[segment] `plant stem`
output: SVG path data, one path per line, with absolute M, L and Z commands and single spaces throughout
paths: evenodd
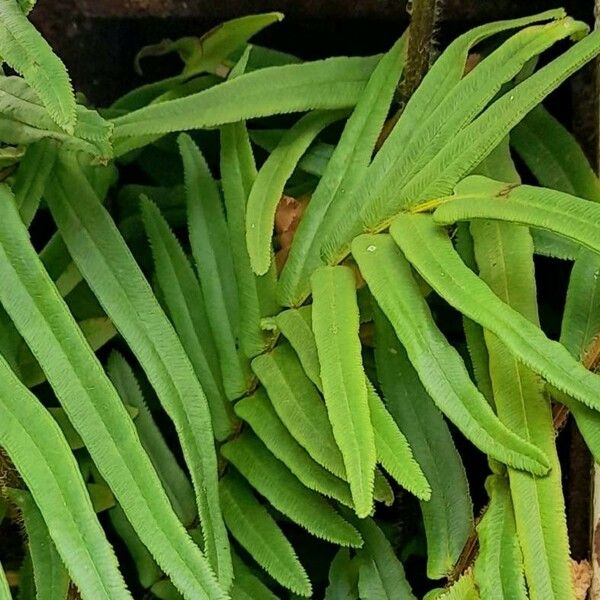
M 407 57 L 403 80 L 400 87 L 401 105 L 405 104 L 421 82 L 430 65 L 434 35 L 439 11 L 440 0 L 412 0 L 412 15 L 409 34 Z

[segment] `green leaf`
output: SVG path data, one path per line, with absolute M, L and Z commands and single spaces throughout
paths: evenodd
M 73 133 L 76 121 L 75 98 L 69 76 L 63 63 L 54 53 L 43 37 L 28 20 L 17 0 L 1 0 L 0 5 L 0 55 L 15 71 L 23 75 L 28 84 L 37 92 L 49 114 L 56 123 L 69 134 Z
M 516 530 L 523 554 L 525 574 L 531 600 L 575 598 L 571 571 L 568 536 L 559 462 L 555 444 L 555 435 L 550 404 L 543 394 L 543 387 L 538 377 L 521 363 L 508 351 L 504 338 L 484 329 L 490 364 L 490 372 L 498 416 L 514 432 L 530 440 L 543 450 L 550 460 L 551 471 L 545 478 L 538 478 L 509 469 L 508 474 L 515 516 Z M 520 313 L 528 323 L 538 323 L 532 240 L 527 228 L 499 222 L 479 221 L 471 226 L 481 278 L 499 298 Z
M 480 600 L 479 592 L 471 569 L 463 574 L 455 583 L 446 588 L 433 590 L 424 596 L 424 600 Z
M 367 391 L 369 407 L 374 431 L 377 459 L 399 484 L 421 498 L 428 499 L 430 494 L 429 485 L 414 457 L 407 440 L 395 424 L 370 382 L 367 379 Z M 276 322 L 282 333 L 287 338 L 298 355 L 304 371 L 321 392 L 322 386 L 317 348 L 312 328 L 312 306 L 306 306 L 299 309 L 291 309 L 281 312 L 276 318 Z M 375 491 L 375 499 L 380 499 L 381 490 L 376 470 Z
M 359 572 L 359 592 L 362 587 L 361 580 L 367 579 L 375 583 L 376 589 L 380 592 L 376 595 L 360 595 L 365 598 L 392 600 L 398 599 L 407 600 L 416 600 L 407 581 L 402 563 L 398 560 L 390 543 L 372 518 L 362 519 L 352 519 L 364 541 L 364 545 L 360 552 L 364 554 L 369 560 L 365 566 L 361 565 Z
M 347 483 L 328 471 L 311 458 L 306 449 L 297 442 L 282 422 L 269 399 L 260 387 L 253 395 L 237 402 L 235 408 L 236 414 L 251 426 L 254 432 L 273 454 L 277 458 L 285 464 L 290 470 L 305 486 L 326 496 L 337 500 L 347 506 L 352 506 L 352 501 Z
M 167 413 L 174 422 L 191 472 L 210 561 L 227 587 L 231 574 L 226 536 L 219 509 L 216 458 L 207 401 L 180 342 L 115 225 L 70 155 L 60 155 L 46 199 L 61 234 L 77 267 L 117 328 L 131 348 L 147 375 Z M 206 565 L 202 564 L 202 572 L 208 573 Z M 126 513 L 126 504 L 118 498 Z
M 255 576 L 252 572 L 241 560 L 234 552 L 232 556 L 234 572 L 234 584 L 231 593 L 232 600 L 277 600 L 277 598 L 262 582 L 259 578 Z
M 300 118 L 284 135 L 276 148 L 269 156 L 259 171 L 249 196 L 246 214 L 246 241 L 252 269 L 257 275 L 263 275 L 267 272 L 272 260 L 272 236 L 277 206 L 283 194 L 285 186 L 302 156 L 321 131 L 333 123 L 345 117 L 347 113 L 342 111 L 313 111 Z
M 192 524 L 197 514 L 193 489 L 185 473 L 179 466 L 175 457 L 167 445 L 148 408 L 137 380 L 131 368 L 121 354 L 113 350 L 109 356 L 107 366 L 107 373 L 124 404 L 138 411 L 134 421 L 142 444 L 154 466 L 173 507 L 183 524 L 188 527 Z
M 423 91 L 417 90 L 400 119 L 376 156 L 362 185 L 355 191 L 339 221 L 331 224 L 331 234 L 322 246 L 324 254 L 330 262 L 340 260 L 347 251 L 352 237 L 363 231 L 379 231 L 396 212 L 425 194 L 429 197 L 449 193 L 437 190 L 447 186 L 451 180 L 456 183 L 483 159 L 506 135 L 514 123 L 503 130 L 500 116 L 487 128 L 478 131 L 477 143 L 460 142 L 486 115 L 504 102 L 507 94 L 478 116 L 506 82 L 513 78 L 530 59 L 564 37 L 585 30 L 585 25 L 569 18 L 561 21 L 527 28 L 514 35 L 461 79 L 466 54 L 473 43 L 499 31 L 524 25 L 527 21 L 500 22 L 466 34 L 455 42 L 455 46 L 448 50 L 451 67 L 444 60 L 445 52 L 422 82 Z M 509 118 L 518 122 L 516 104 L 512 103 L 504 109 Z M 560 10 L 529 18 L 530 22 L 560 16 Z M 531 94 L 525 101 L 532 102 Z M 431 88 L 436 84 L 440 89 Z
M 243 395 L 249 387 L 245 364 L 237 349 L 236 341 L 239 324 L 238 294 L 228 233 L 219 192 L 204 158 L 192 139 L 186 135 L 180 135 L 178 142 L 184 165 L 190 242 L 206 305 L 207 315 L 219 356 L 225 391 L 229 399 L 234 399 Z
M 239 328 L 240 348 L 245 355 L 252 358 L 265 351 L 271 342 L 270 338 L 261 328 L 260 323 L 262 318 L 276 314 L 278 307 L 275 297 L 276 270 L 274 262 L 264 276 L 256 276 L 252 270 L 245 240 L 245 226 L 246 204 L 257 175 L 254 159 L 245 122 L 226 125 L 221 128 L 220 170 L 227 217 L 227 222 L 238 289 L 239 311 L 240 319 Z
M 318 352 L 325 403 L 336 442 L 341 451 L 357 515 L 362 518 L 372 511 L 374 475 L 376 460 L 375 437 L 372 424 L 365 375 L 363 370 L 359 334 L 359 316 L 356 295 L 354 273 L 349 267 L 323 267 L 314 272 L 311 278 L 313 301 L 312 326 Z
M 58 426 L 39 402 L 19 381 L 2 358 L 0 360 L 0 443 L 26 483 L 41 514 L 34 516 L 39 524 L 42 517 L 56 547 L 75 582 L 84 595 L 100 599 L 131 598 L 125 586 L 112 550 L 94 513 L 87 490 L 76 462 Z M 31 549 L 36 553 L 36 563 L 49 559 L 38 555 L 40 549 L 37 538 Z M 6 198 L 2 204 L 11 205 L 14 218 L 19 218 L 11 198 Z
M 413 277 L 408 264 L 389 235 L 365 235 L 355 238 L 352 247 L 353 255 L 375 299 L 392 324 L 425 388 L 437 405 L 473 444 L 501 462 L 542 474 L 546 472 L 548 467 L 546 458 L 540 450 L 507 429 L 497 418 L 483 397 L 472 382 L 458 353 L 447 341 L 434 323 L 431 313 Z
M 29 227 L 38 209 L 49 176 L 52 170 L 56 154 L 56 148 L 48 141 L 43 140 L 29 145 L 24 157 L 17 170 L 13 190 L 15 197 L 15 201 L 24 223 Z
M 325 405 L 316 388 L 311 383 L 293 350 L 286 344 L 279 344 L 275 349 L 255 358 L 252 363 L 252 369 L 266 389 L 274 409 L 289 432 L 316 462 L 339 478 L 346 480 L 346 472 L 342 456 L 335 440 Z
M 487 477 L 486 486 L 490 500 L 489 504 L 477 527 L 479 550 L 474 566 L 473 573 L 475 581 L 483 597 L 492 600 L 528 600 L 523 570 L 523 560 L 516 529 L 514 511 L 507 479 L 497 474 Z
M 124 512 L 121 507 L 117 505 L 110 510 L 108 514 L 112 525 L 125 545 L 134 563 L 140 583 L 145 589 L 149 588 L 161 578 L 162 572 L 154 560 L 152 555 L 141 541 L 129 522 Z
M 66 147 L 75 151 L 83 151 L 95 157 L 100 161 L 109 159 L 112 155 L 111 135 L 113 126 L 102 118 L 94 111 L 79 105 L 76 106 L 77 119 L 72 133 L 66 132 L 53 122 L 34 90 L 20 77 L 0 77 L 0 135 L 4 143 L 15 144 L 30 144 L 43 139 L 51 139 Z M 0 41 L 2 36 L 0 24 Z
M 397 217 L 391 229 L 392 235 L 408 259 L 425 280 L 452 306 L 500 338 L 510 351 L 525 365 L 545 378 L 548 382 L 592 407 L 600 407 L 600 379 L 574 360 L 560 343 L 549 340 L 537 326 L 501 301 L 460 259 L 444 229 L 436 226 L 431 217 L 426 215 L 402 215 Z
M 222 385 L 220 367 L 216 358 L 216 346 L 211 332 L 203 294 L 199 283 L 188 259 L 175 236 L 157 207 L 148 198 L 142 197 L 141 202 L 142 219 L 150 242 L 154 259 L 156 277 L 173 323 L 205 393 L 208 401 L 214 433 L 217 440 L 224 440 L 234 432 L 234 417 Z
M 94 352 L 97 351 L 105 345 L 116 336 L 117 332 L 109 318 L 103 317 L 95 317 L 78 322 L 78 324 L 86 340 Z M 28 387 L 33 387 L 42 383 L 46 380 L 46 375 L 38 362 L 26 344 L 22 342 L 19 348 L 18 358 L 21 377 L 22 382 Z
M 457 561 L 473 528 L 473 512 L 465 470 L 444 419 L 420 381 L 391 325 L 379 308 L 375 313 L 376 338 L 375 355 L 378 376 L 388 409 L 406 437 L 431 487 L 431 500 L 420 502 L 427 541 L 427 574 L 430 579 L 439 579 L 449 574 Z
M 473 176 L 464 180 L 456 189 L 456 195 L 436 209 L 433 219 L 440 224 L 448 224 L 460 221 L 478 219 L 492 219 L 522 224 L 550 231 L 578 243 L 590 250 L 600 254 L 600 204 L 583 200 L 574 196 L 554 190 L 524 185 L 507 185 L 479 176 Z
M 119 147 L 130 149 L 127 144 L 130 138 L 147 135 L 156 135 L 185 130 L 214 127 L 251 118 L 316 109 L 339 109 L 354 106 L 380 56 L 370 57 L 337 57 L 324 60 L 290 65 L 269 67 L 234 78 L 210 89 L 187 97 L 145 107 L 114 119 L 115 129 L 116 156 L 123 152 Z M 238 102 L 240 97 L 245 99 L 243 103 Z
M 384 195 L 374 196 L 375 200 L 366 202 L 357 190 L 356 205 L 348 205 L 348 220 L 333 227 L 331 239 L 324 242 L 324 252 L 329 262 L 337 262 L 347 253 L 350 240 L 362 230 L 379 231 L 386 227 L 398 211 L 412 207 L 420 202 L 450 194 L 455 185 L 484 159 L 502 140 L 517 123 L 548 94 L 574 72 L 600 52 L 600 32 L 594 32 L 552 62 L 500 97 L 475 119 L 458 132 L 451 132 L 446 145 L 425 165 L 420 169 L 401 187 L 395 180 L 404 170 L 396 167 L 392 169 L 390 178 L 381 178 L 375 170 L 375 160 L 371 174 L 376 181 L 385 181 Z M 380 158 L 382 167 L 388 167 L 388 161 Z M 358 210 L 362 211 L 359 217 L 355 216 Z M 378 156 L 384 157 L 383 148 Z
M 510 137 L 511 144 L 541 185 L 590 200 L 600 202 L 600 184 L 583 151 L 571 133 L 542 106 L 538 106 L 527 115 L 512 131 Z
M 0 600 L 12 600 L 12 597 L 9 586 L 6 576 L 5 571 L 0 563 Z
M 29 551 L 31 555 L 36 591 L 37 600 L 66 600 L 70 583 L 70 578 L 64 564 L 55 547 L 43 517 L 30 493 L 24 490 L 10 489 L 8 493 L 9 498 L 18 506 L 24 523 L 27 536 Z
M 162 56 L 169 53 L 177 52 L 185 65 L 180 80 L 206 72 L 218 74 L 227 68 L 227 59 L 238 49 L 244 46 L 249 39 L 266 27 L 283 19 L 284 14 L 277 12 L 272 12 L 245 16 L 227 21 L 218 25 L 200 37 L 185 37 L 174 41 L 166 40 L 156 45 L 144 47 L 136 56 L 136 64 L 139 69 L 139 59 L 148 56 Z
M 345 209 L 347 196 L 363 177 L 370 162 L 376 142 L 388 112 L 392 97 L 403 70 L 406 51 L 407 36 L 403 35 L 377 65 L 364 89 L 320 180 L 302 217 L 278 285 L 279 298 L 283 305 L 291 306 L 300 304 L 310 291 L 309 277 L 313 270 L 322 264 L 319 244 L 325 218 L 332 220 L 332 214 L 338 215 Z
M 274 457 L 260 441 L 250 431 L 245 431 L 241 436 L 225 444 L 221 449 L 223 456 L 232 463 L 256 490 L 270 502 L 274 507 L 315 536 L 343 546 L 358 547 L 362 542 L 355 528 L 348 523 L 317 493 L 303 486 L 284 464 Z
M 324 600 L 358 600 L 358 573 L 356 561 L 350 558 L 350 551 L 346 548 L 340 548 L 331 563 L 329 570 L 329 583 L 326 589 Z
M 245 481 L 234 473 L 230 473 L 220 480 L 220 488 L 224 517 L 228 528 L 234 537 L 249 553 L 256 562 L 262 567 L 278 582 L 285 587 L 303 596 L 311 596 L 312 590 L 310 582 L 291 545 L 271 515 L 258 501 Z

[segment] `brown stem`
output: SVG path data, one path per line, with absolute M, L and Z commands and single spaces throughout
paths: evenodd
M 406 62 L 403 81 L 400 87 L 401 105 L 406 103 L 421 82 L 429 67 L 432 55 L 433 41 L 439 10 L 440 0 L 412 0 L 412 15 L 410 27 Z

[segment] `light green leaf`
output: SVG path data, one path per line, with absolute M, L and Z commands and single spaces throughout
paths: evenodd
M 228 528 L 234 537 L 249 553 L 256 562 L 260 565 L 278 582 L 285 587 L 303 596 L 310 596 L 312 592 L 311 584 L 291 545 L 273 518 L 259 502 L 243 479 L 234 473 L 230 473 L 220 480 L 220 490 L 224 517 Z
M 55 54 L 42 36 L 26 17 L 17 0 L 0 0 L 0 55 L 16 72 L 20 73 L 31 87 L 37 92 L 49 114 L 56 123 L 69 134 L 73 133 L 76 121 L 75 98 L 69 76 L 63 63 Z
M 83 151 L 101 160 L 108 160 L 112 155 L 111 137 L 113 125 L 102 118 L 94 111 L 79 105 L 76 106 L 77 119 L 72 133 L 67 132 L 59 127 L 50 117 L 34 90 L 20 77 L 0 77 L 0 135 L 4 143 L 15 144 L 31 144 L 42 139 L 51 139 L 68 148 L 77 151 Z M 0 25 L 0 40 L 2 35 Z M 15 0 L 2 0 L 6 2 Z
M 545 397 L 540 379 L 513 356 L 505 344 L 505 337 L 500 338 L 490 331 L 484 330 L 490 363 L 490 372 L 494 394 L 494 401 L 498 415 L 510 429 L 540 447 L 550 459 L 551 471 L 545 478 L 536 478 L 522 472 L 508 470 L 510 488 L 514 509 L 517 535 L 522 549 L 529 595 L 532 600 L 575 598 L 570 561 L 569 546 L 559 460 L 557 455 L 550 403 Z M 533 255 L 533 242 L 527 228 L 505 223 L 479 221 L 471 224 L 477 261 L 482 279 L 499 298 L 520 313 L 528 323 L 538 323 Z M 554 525 L 549 528 L 546 524 L 550 522 Z
M 537 326 L 501 301 L 460 259 L 444 229 L 436 226 L 431 217 L 426 215 L 402 215 L 397 217 L 391 229 L 392 235 L 408 259 L 425 280 L 450 304 L 465 315 L 496 335 L 521 362 L 544 377 L 548 382 L 590 406 L 600 408 L 600 378 L 592 374 L 570 356 L 567 350 L 559 343 L 549 340 Z
M 456 189 L 456 195 L 435 210 L 434 219 L 437 223 L 448 224 L 460 221 L 478 219 L 493 219 L 518 223 L 550 231 L 580 244 L 596 253 L 600 253 L 600 204 L 583 200 L 574 196 L 554 190 L 524 185 L 507 185 L 479 176 L 473 176 L 464 180 Z
M 321 267 L 311 277 L 313 301 L 312 326 L 318 353 L 325 402 L 336 442 L 341 451 L 357 515 L 362 518 L 372 511 L 374 474 L 376 459 L 375 439 L 371 417 L 365 376 L 363 368 L 359 335 L 359 316 L 356 295 L 354 273 L 349 267 Z
M 477 527 L 479 550 L 474 566 L 473 573 L 475 581 L 483 597 L 490 600 L 528 600 L 523 570 L 523 560 L 516 531 L 514 511 L 507 479 L 499 475 L 491 475 L 486 481 L 486 487 L 490 500 L 489 504 Z
M 430 579 L 439 579 L 449 574 L 457 561 L 473 528 L 473 512 L 465 470 L 443 417 L 424 388 L 389 322 L 378 308 L 375 314 L 376 337 L 375 355 L 378 377 L 382 387 L 387 407 L 409 442 L 413 452 L 431 487 L 431 500 L 420 503 L 427 541 L 427 574 Z
M 0 444 L 9 456 L 29 489 L 60 555 L 79 589 L 89 597 L 109 600 L 132 598 L 126 589 L 113 552 L 94 513 L 87 490 L 76 462 L 58 426 L 39 402 L 19 381 L 2 358 L 0 359 Z M 36 563 L 43 559 L 39 554 L 38 538 L 31 548 L 36 554 Z M 13 204 L 12 209 L 15 220 L 20 219 Z M 7 198 L 2 204 L 12 204 L 12 198 Z M 0 262 L 6 263 L 4 256 Z
M 413 277 L 408 264 L 389 235 L 364 235 L 355 239 L 352 246 L 353 255 L 375 299 L 392 324 L 424 386 L 436 404 L 473 444 L 491 456 L 502 462 L 543 474 L 547 471 L 547 462 L 543 453 L 537 448 L 510 431 L 499 421 L 483 397 L 472 382 L 458 353 L 446 340 L 435 324 L 428 307 Z
M 178 142 L 184 165 L 189 233 L 191 246 L 206 305 L 206 311 L 219 356 L 225 391 L 229 399 L 233 400 L 243 395 L 249 387 L 247 366 L 238 352 L 236 342 L 239 325 L 238 295 L 228 232 L 219 192 L 204 158 L 192 139 L 186 135 L 180 135 Z
M 289 432 L 316 462 L 339 478 L 346 480 L 346 472 L 342 456 L 335 440 L 325 405 L 316 388 L 311 383 L 293 350 L 286 344 L 279 344 L 274 350 L 253 359 L 252 368 L 266 389 L 272 404 L 279 417 Z
M 86 340 L 94 352 L 97 351 L 105 345 L 118 334 L 112 323 L 107 317 L 95 317 L 78 322 L 78 324 Z M 23 341 L 19 347 L 18 357 L 20 374 L 22 382 L 28 387 L 33 387 L 42 383 L 46 380 L 46 375 L 38 362 L 26 344 Z
M 148 198 L 142 197 L 141 202 L 142 219 L 150 242 L 154 259 L 157 280 L 176 331 L 207 397 L 211 415 L 213 431 L 217 440 L 225 439 L 234 432 L 234 420 L 231 407 L 226 397 L 221 380 L 221 373 L 216 354 L 216 346 L 210 328 L 203 294 L 199 283 L 188 259 L 175 236 L 157 207 Z
M 49 176 L 53 166 L 56 154 L 56 149 L 48 140 L 42 140 L 28 146 L 24 157 L 17 170 L 13 190 L 15 197 L 15 201 L 24 223 L 29 227 L 38 209 Z
M 316 109 L 339 109 L 354 106 L 379 57 L 337 57 L 324 60 L 290 65 L 269 67 L 234 78 L 210 89 L 187 97 L 145 107 L 114 119 L 115 127 L 116 156 L 121 153 L 119 146 L 127 147 L 128 138 L 147 135 L 155 135 L 184 130 L 214 127 L 251 118 Z M 239 102 L 239 98 L 244 98 L 244 103 Z
M 142 444 L 154 466 L 175 511 L 184 525 L 188 527 L 192 524 L 197 514 L 193 489 L 186 475 L 178 464 L 177 460 L 167 445 L 147 406 L 138 382 L 131 368 L 121 354 L 113 350 L 108 358 L 107 373 L 124 404 L 136 410 L 135 423 Z
M 430 494 L 429 485 L 414 457 L 407 441 L 392 419 L 371 383 L 367 379 L 367 391 L 369 407 L 374 431 L 377 460 L 398 483 L 419 497 L 428 499 Z M 281 312 L 276 318 L 276 322 L 282 333 L 287 338 L 298 355 L 304 371 L 322 392 L 322 386 L 317 348 L 312 328 L 312 306 L 306 306 L 299 309 L 291 309 Z M 375 473 L 375 498 L 381 499 L 380 477 Z
M 140 362 L 165 409 L 174 422 L 191 472 L 207 546 L 207 553 L 226 588 L 231 577 L 227 539 L 219 508 L 217 481 L 217 469 L 208 404 L 183 348 L 116 227 L 70 155 L 60 155 L 46 198 L 53 216 L 72 257 L 86 281 L 119 331 L 123 336 Z M 126 503 L 116 495 L 127 514 Z M 208 573 L 207 566 L 203 564 L 201 572 Z M 161 565 L 173 577 L 174 573 Z
M 343 546 L 358 547 L 362 542 L 356 530 L 333 510 L 329 504 L 317 493 L 303 486 L 284 464 L 274 457 L 260 441 L 250 431 L 246 431 L 240 436 L 221 447 L 222 455 L 233 464 L 255 489 L 277 509 L 315 536 Z
M 54 545 L 42 515 L 30 493 L 24 490 L 12 489 L 7 491 L 9 498 L 18 506 L 24 523 L 27 536 L 29 550 L 31 557 L 36 590 L 36 596 L 38 600 L 66 600 L 70 583 L 70 578 L 65 566 Z
M 353 191 L 357 183 L 363 178 L 372 156 L 376 142 L 388 112 L 394 91 L 402 74 L 406 51 L 407 36 L 403 35 L 377 65 L 364 89 L 320 180 L 302 217 L 278 284 L 279 298 L 283 305 L 292 306 L 300 304 L 310 291 L 309 277 L 313 270 L 322 264 L 319 245 L 324 219 L 333 220 L 332 214 L 338 215 L 345 210 L 347 195 Z
M 347 483 L 334 475 L 313 460 L 306 450 L 294 438 L 284 425 L 264 391 L 259 388 L 254 394 L 237 402 L 235 408 L 236 414 L 251 426 L 254 432 L 273 454 L 277 458 L 283 462 L 290 470 L 305 486 L 326 496 L 337 500 L 347 506 L 352 506 L 352 501 Z
M 252 358 L 265 351 L 271 342 L 270 336 L 261 329 L 260 324 L 262 318 L 274 315 L 278 309 L 275 297 L 275 283 L 276 275 L 275 264 L 271 261 L 271 268 L 262 276 L 256 276 L 252 271 L 245 239 L 245 226 L 246 204 L 257 175 L 254 159 L 245 123 L 241 122 L 222 126 L 221 133 L 220 170 L 226 210 L 228 228 L 238 289 L 239 311 L 240 318 L 239 329 L 240 347 L 246 356 Z
M 298 161 L 321 131 L 336 121 L 345 117 L 347 113 L 343 111 L 313 111 L 302 117 L 285 133 L 277 147 L 269 156 L 258 173 L 249 195 L 246 214 L 246 241 L 252 269 L 257 275 L 263 275 L 267 272 L 272 260 L 272 237 L 276 210 L 287 182 L 297 165 Z

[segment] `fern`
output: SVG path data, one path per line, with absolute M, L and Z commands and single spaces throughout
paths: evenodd
M 182 445 L 188 461 L 194 466 L 191 470 L 207 543 L 207 552 L 215 566 L 219 563 L 225 583 L 231 577 L 225 533 L 218 505 L 216 466 L 209 413 L 206 399 L 180 343 L 111 219 L 99 203 L 92 189 L 73 163 L 72 157 L 62 156 L 57 165 L 47 197 L 53 215 L 58 223 L 62 236 L 79 268 L 117 328 L 126 338 L 136 353 L 167 411 L 174 420 L 182 438 Z M 74 197 L 71 186 L 75 179 L 78 183 L 78 197 Z M 205 440 L 202 451 L 198 448 L 200 438 Z M 135 316 L 140 314 L 146 315 L 143 321 Z
M 49 114 L 56 123 L 70 135 L 74 132 L 76 120 L 75 99 L 69 76 L 63 63 L 53 52 L 41 35 L 27 19 L 17 0 L 3 0 L 0 4 L 0 55 L 15 71 L 19 72 L 33 89 L 37 92 Z M 31 6 L 25 9 L 31 10 Z
M 277 460 L 251 432 L 245 432 L 242 436 L 224 445 L 221 450 L 223 454 L 252 485 L 264 497 L 278 510 L 316 536 L 341 545 L 353 547 L 360 546 L 362 541 L 356 529 L 338 515 L 329 504 L 317 494 L 302 485 L 287 468 L 284 464 Z
M 7 492 L 10 499 L 18 506 L 24 523 L 29 545 L 35 581 L 36 595 L 39 600 L 65 600 L 69 589 L 70 577 L 50 537 L 49 532 L 42 515 L 31 495 L 26 491 L 10 488 Z
M 297 478 L 308 488 L 317 491 L 326 496 L 337 500 L 347 506 L 353 506 L 347 483 L 332 474 L 313 460 L 308 453 L 292 436 L 278 416 L 264 391 L 260 389 L 251 396 L 240 400 L 235 406 L 236 414 L 251 426 L 254 432 L 273 454 L 277 458 L 282 461 Z
M 320 364 L 324 398 L 336 442 L 341 452 L 356 511 L 359 517 L 366 517 L 372 510 L 374 475 L 376 460 L 375 439 L 370 410 L 365 376 L 362 364 L 360 342 L 358 335 L 359 317 L 356 300 L 354 275 L 351 269 L 344 267 L 324 268 L 316 270 L 311 279 L 313 302 L 312 325 Z
M 406 34 L 393 47 L 381 60 L 373 72 L 366 86 L 322 175 L 300 224 L 287 261 L 278 284 L 278 291 L 281 302 L 288 306 L 298 305 L 309 292 L 309 274 L 321 264 L 318 242 L 324 219 L 333 220 L 332 214 L 344 209 L 344 198 L 363 176 L 368 165 L 378 136 L 391 101 L 391 97 L 401 75 L 406 51 Z
M 58 426 L 41 405 L 20 383 L 4 361 L 0 358 L 0 409 L 2 413 L 0 436 L 1 443 L 27 484 L 43 518 L 33 515 L 40 527 L 47 527 L 54 543 L 78 587 L 91 597 L 104 598 L 130 598 L 118 569 L 115 557 L 95 515 L 76 462 Z M 30 523 L 30 527 L 36 528 L 36 523 Z
M 438 330 L 411 274 L 409 265 L 395 246 L 391 237 L 384 235 L 363 235 L 353 241 L 353 254 L 375 298 L 393 326 L 424 386 L 438 406 L 474 444 L 499 461 L 542 474 L 548 470 L 547 459 L 539 449 L 517 436 L 500 423 L 471 381 L 462 360 Z M 402 283 L 402 296 L 398 292 L 401 288 L 389 284 L 391 280 Z
M 357 58 L 340 57 L 305 64 L 268 67 L 236 78 L 198 94 L 146 107 L 114 119 L 116 153 L 122 140 L 137 136 L 162 134 L 175 131 L 212 127 L 256 117 L 315 109 L 334 109 L 352 107 L 355 103 L 379 57 Z M 241 97 L 246 99 L 242 105 L 237 99 Z
M 559 10 L 478 26 L 447 45 L 415 90 L 404 63 L 421 41 L 418 17 L 384 55 L 306 61 L 247 41 L 283 16 L 273 12 L 235 19 L 204 34 L 142 48 L 136 60 L 176 52 L 184 63 L 161 80 L 141 85 L 97 112 L 74 94 L 65 68 L 27 19 L 34 0 L 0 0 L 0 55 L 15 74 L 0 76 L 0 517 L 3 535 L 22 520 L 24 536 L 2 554 L 1 598 L 128 598 L 265 600 L 314 596 L 332 600 L 443 598 L 575 598 L 555 427 L 571 412 L 593 456 L 600 460 L 600 313 L 598 300 L 600 185 L 572 136 L 539 102 L 600 51 L 600 35 Z M 533 252 L 574 261 L 557 343 L 540 328 L 538 310 L 548 310 L 546 298 L 536 296 Z M 485 455 L 467 461 L 469 479 L 477 483 L 485 464 L 489 503 L 476 527 L 464 464 L 469 442 Z M 542 187 L 521 185 L 509 143 Z M 439 586 L 429 592 L 421 570 Z
M 239 543 L 249 551 L 257 562 L 272 576 L 284 586 L 303 596 L 311 596 L 312 589 L 306 573 L 297 558 L 292 547 L 275 521 L 267 511 L 258 501 L 243 480 L 237 475 L 230 473 L 220 481 L 220 487 L 225 519 L 229 529 Z
M 257 275 L 264 275 L 268 270 L 271 260 L 271 241 L 277 205 L 283 193 L 285 185 L 302 155 L 320 132 L 325 128 L 346 115 L 345 111 L 314 111 L 304 116 L 291 128 L 286 132 L 277 146 L 260 170 L 250 192 L 246 212 L 246 240 L 252 268 Z

